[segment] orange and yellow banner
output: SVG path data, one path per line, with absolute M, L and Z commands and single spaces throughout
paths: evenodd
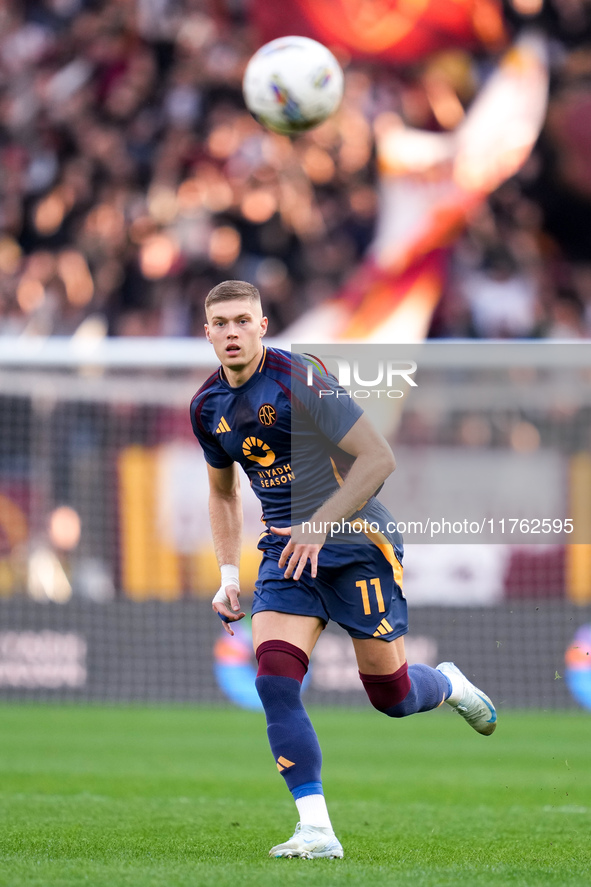
M 394 67 L 409 64 L 440 50 L 452 47 L 498 49 L 506 42 L 501 3 L 496 0 L 284 0 L 280 3 L 270 3 L 266 0 L 254 0 L 251 6 L 251 19 L 257 27 L 261 44 L 278 37 L 296 34 L 314 38 L 357 59 L 374 59 Z

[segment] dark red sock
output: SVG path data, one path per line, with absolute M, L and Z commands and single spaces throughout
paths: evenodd
M 378 711 L 385 712 L 402 702 L 407 696 L 411 688 L 411 683 L 408 673 L 408 665 L 406 661 L 395 673 L 386 675 L 370 675 L 358 673 L 371 703 Z
M 305 652 L 296 646 L 282 640 L 270 640 L 262 643 L 256 648 L 256 656 L 258 664 L 257 676 L 270 675 L 294 678 L 301 684 L 308 669 L 309 659 Z

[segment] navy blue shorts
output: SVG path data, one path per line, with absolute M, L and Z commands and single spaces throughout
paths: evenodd
M 402 592 L 402 567 L 393 546 L 383 538 L 376 544 L 368 540 L 344 544 L 326 543 L 319 552 L 317 577 L 313 580 L 308 563 L 299 581 L 283 578 L 284 568 L 278 568 L 278 560 L 288 539 L 268 533 L 258 543 L 263 555 L 255 588 L 252 612 L 273 611 L 306 616 L 315 616 L 327 622 L 332 619 L 348 632 L 352 638 L 366 639 L 373 637 L 391 641 L 407 633 L 408 629 L 407 603 Z

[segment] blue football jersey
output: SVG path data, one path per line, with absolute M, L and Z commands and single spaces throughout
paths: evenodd
M 265 348 L 257 369 L 244 385 L 232 388 L 226 380 L 221 367 L 207 379 L 192 400 L 190 411 L 193 430 L 204 451 L 206 460 L 212 467 L 223 468 L 237 462 L 243 467 L 262 506 L 263 520 L 283 527 L 308 519 L 337 490 L 355 458 L 338 448 L 338 444 L 362 414 L 362 410 L 330 374 L 322 375 L 301 356 L 273 348 Z

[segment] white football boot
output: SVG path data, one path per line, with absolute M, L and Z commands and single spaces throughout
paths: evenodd
M 327 858 L 343 858 L 344 854 L 342 846 L 331 829 L 306 825 L 298 823 L 293 836 L 287 841 L 272 848 L 269 852 L 270 857 L 300 858 L 304 859 Z
M 497 716 L 495 708 L 489 697 L 469 681 L 453 662 L 442 662 L 436 668 L 450 680 L 452 687 L 452 695 L 445 701 L 459 714 L 479 733 L 483 735 L 491 735 L 496 728 Z

